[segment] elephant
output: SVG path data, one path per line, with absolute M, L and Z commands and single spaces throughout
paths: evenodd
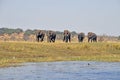
M 82 32 L 78 34 L 78 40 L 79 42 L 83 42 L 83 41 L 85 37 L 85 33 Z
M 37 31 L 36 35 L 36 39 L 39 43 L 39 41 L 42 42 L 44 41 L 44 38 L 45 34 L 43 30 L 38 30 L 40 31 Z
M 68 30 L 64 30 L 64 34 L 63 43 L 65 40 L 66 44 L 67 42 L 71 42 L 71 34 Z
M 96 34 L 92 32 L 88 32 L 88 43 L 89 41 L 93 42 L 97 42 L 97 35 Z
M 56 33 L 53 31 L 48 31 L 47 36 L 47 41 L 50 42 L 55 42 L 56 38 Z

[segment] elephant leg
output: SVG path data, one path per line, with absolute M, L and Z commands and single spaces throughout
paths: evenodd
M 54 42 L 54 39 L 50 40 L 53 42 Z
M 81 38 L 79 36 L 78 41 L 81 42 Z
M 91 43 L 95 40 L 91 39 Z
M 52 42 L 55 42 L 55 39 L 52 39 Z
M 40 42 L 42 42 L 42 38 L 40 38 Z
M 68 39 L 66 39 L 66 43 L 68 43 Z
M 52 40 L 53 40 L 54 43 L 55 41 L 55 37 L 54 36 Z
M 80 42 L 79 38 L 79 34 L 78 37 L 78 42 Z
M 54 38 L 55 37 L 51 36 L 51 42 L 54 42 Z
M 52 40 L 50 38 L 50 44 Z
M 44 35 L 42 38 L 42 41 L 44 41 Z
M 65 37 L 64 35 L 63 42 L 65 41 Z
M 83 37 L 81 37 L 81 42 L 83 42 Z
M 49 41 L 51 44 L 51 37 L 49 37 Z
M 69 35 L 69 42 L 71 42 L 71 37 Z
M 68 37 L 66 35 L 65 40 L 65 42 L 68 42 Z
M 54 41 L 52 42 L 55 42 L 55 38 Z
M 96 42 L 97 41 L 95 36 L 94 38 L 93 36 L 92 41 L 92 42 Z
M 92 39 L 90 38 L 89 37 L 88 42 L 92 42 Z
M 96 43 L 97 41 L 97 36 L 95 39 Z
M 95 42 L 95 38 L 93 38 L 92 41 Z
M 39 42 L 39 37 L 37 37 L 37 42 Z
M 43 38 L 41 38 L 41 43 L 43 40 Z
M 97 42 L 97 38 L 94 38 L 94 42 Z

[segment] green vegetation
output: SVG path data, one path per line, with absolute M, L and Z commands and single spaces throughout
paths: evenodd
M 3 33 L 10 34 L 15 33 L 19 33 L 23 32 L 23 30 L 19 28 L 15 29 L 4 28 L 0 28 L 0 34 L 5 34 Z
M 118 36 L 118 40 L 120 40 L 120 36 Z
M 29 29 L 25 31 L 24 35 L 28 35 L 35 34 L 35 30 L 31 30 Z
M 120 60 L 120 44 L 119 42 L 115 43 L 110 42 L 108 43 L 64 43 L 60 42 L 52 43 L 47 43 L 27 42 L 0 42 L 0 67 L 11 66 L 13 66 L 19 63 L 26 62 L 33 62 L 50 61 L 70 61 L 81 60 L 102 61 L 108 61 L 112 62 L 115 61 L 119 62 Z

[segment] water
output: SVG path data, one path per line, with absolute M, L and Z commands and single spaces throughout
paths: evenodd
M 120 62 L 98 62 L 88 61 L 90 62 L 86 61 L 68 61 L 66 62 L 48 62 L 32 63 L 25 63 L 24 66 L 15 67 L 1 68 L 0 69 L 0 80 L 120 80 Z

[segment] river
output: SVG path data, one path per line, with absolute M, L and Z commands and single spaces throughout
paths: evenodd
M 0 80 L 120 80 L 120 62 L 104 62 L 88 61 L 63 61 L 59 62 L 46 62 L 30 63 L 24 63 L 23 66 L 13 67 L 0 68 Z

